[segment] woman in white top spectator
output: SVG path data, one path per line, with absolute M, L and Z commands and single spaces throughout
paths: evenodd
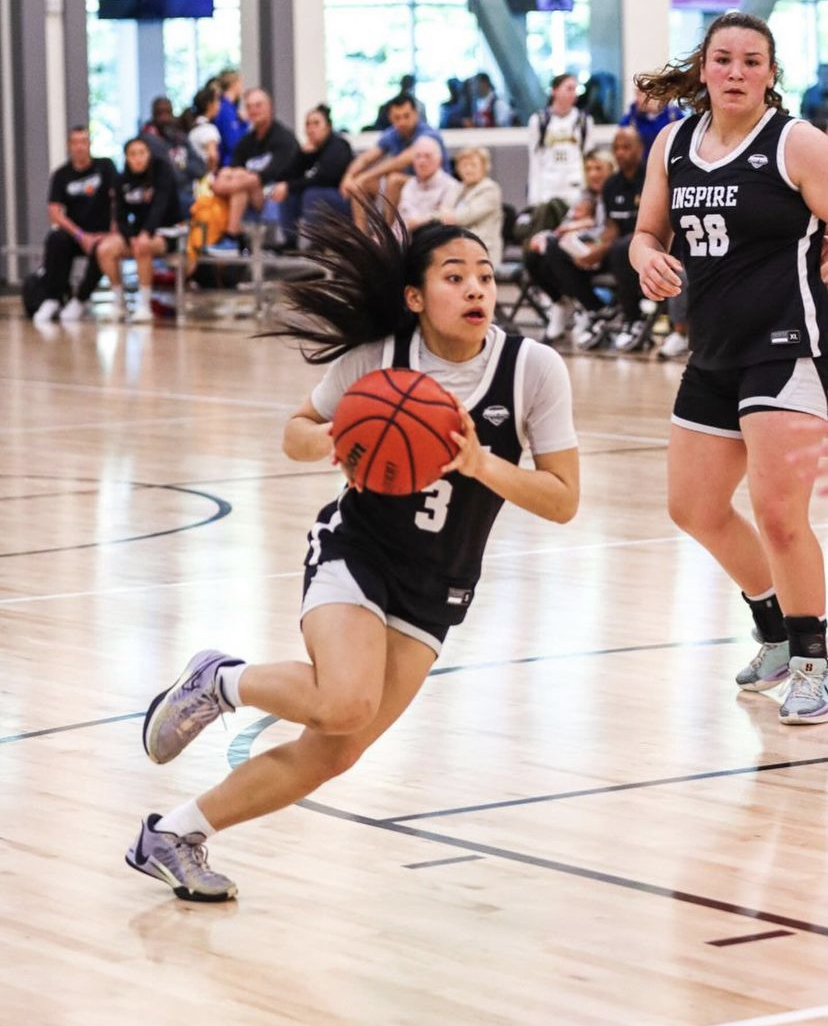
M 495 266 L 501 261 L 503 246 L 502 238 L 503 216 L 502 191 L 498 183 L 488 176 L 491 161 L 488 149 L 481 147 L 466 147 L 455 156 L 455 169 L 462 183 L 462 188 L 453 206 L 445 206 L 439 211 L 440 220 L 446 223 L 456 223 L 474 232 L 484 243 Z
M 570 205 L 577 201 L 584 183 L 583 172 L 583 157 L 590 150 L 593 125 L 592 117 L 576 108 L 577 82 L 572 74 L 561 74 L 552 80 L 548 107 L 531 115 L 528 124 L 529 158 L 528 187 L 527 204 L 533 206 L 555 199 L 561 199 Z
M 221 138 L 218 128 L 212 123 L 220 108 L 221 96 L 216 86 L 207 84 L 194 95 L 193 106 L 196 116 L 194 125 L 188 134 L 190 144 L 206 165 L 208 173 L 213 174 L 220 165 L 220 150 Z

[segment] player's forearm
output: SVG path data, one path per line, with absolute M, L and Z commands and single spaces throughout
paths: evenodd
M 520 467 L 489 452 L 484 452 L 475 478 L 504 499 L 543 518 L 560 523 L 566 523 L 574 517 L 579 505 L 579 484 L 577 472 L 570 477 L 564 477 L 550 470 Z
M 302 415 L 291 417 L 284 429 L 282 446 L 284 453 L 292 459 L 299 461 L 315 461 L 331 457 L 333 452 L 333 444 L 330 434 L 330 422 L 320 423 Z

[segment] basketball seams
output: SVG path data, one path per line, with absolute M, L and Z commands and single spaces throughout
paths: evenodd
M 440 468 L 456 455 L 457 447 L 449 437 L 449 432 L 461 429 L 459 412 L 453 398 L 432 378 L 423 372 L 400 368 L 380 368 L 351 385 L 342 397 L 334 416 L 334 426 L 347 425 L 332 433 L 335 450 L 348 476 L 368 490 L 388 495 L 411 494 L 429 485 L 440 477 Z

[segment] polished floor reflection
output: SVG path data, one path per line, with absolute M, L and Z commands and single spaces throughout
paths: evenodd
M 725 1023 L 828 1022 L 828 840 L 825 802 L 828 725 L 785 729 L 777 720 L 778 693 L 739 695 L 732 675 L 754 653 L 744 604 L 710 558 L 672 526 L 664 510 L 666 433 L 671 399 L 683 368 L 649 359 L 569 357 L 583 457 L 583 506 L 573 524 L 554 526 L 507 508 L 495 528 L 477 601 L 466 623 L 451 635 L 432 678 L 412 708 L 351 772 L 323 787 L 308 803 L 215 837 L 211 862 L 240 883 L 240 901 L 225 907 L 191 906 L 125 866 L 123 855 L 145 813 L 164 810 L 218 780 L 231 764 L 296 732 L 248 708 L 213 726 L 173 765 L 149 764 L 140 745 L 141 711 L 197 648 L 213 646 L 256 660 L 303 657 L 297 617 L 305 534 L 315 511 L 339 488 L 339 472 L 326 465 L 293 464 L 280 451 L 281 426 L 318 376 L 289 345 L 260 336 L 255 321 L 195 322 L 185 328 L 85 324 L 38 333 L 8 298 L 0 302 L 0 625 L 5 668 L 0 688 L 0 1024 L 311 1024 L 712 1026 Z M 813 516 L 828 539 L 828 504 L 817 499 Z

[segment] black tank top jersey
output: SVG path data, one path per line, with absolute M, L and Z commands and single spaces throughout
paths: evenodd
M 384 574 L 391 574 L 407 592 L 415 593 L 417 607 L 428 610 L 433 622 L 454 624 L 462 621 L 480 575 L 483 551 L 503 499 L 474 479 L 454 472 L 423 491 L 405 497 L 389 497 L 349 488 L 320 512 L 308 538 L 310 547 L 304 564 L 308 565 L 346 557 L 355 551 Z M 515 393 L 517 358 L 523 339 L 519 336 L 502 336 L 484 374 L 489 381 L 484 393 L 470 410 L 481 445 L 517 465 L 522 450 Z M 396 339 L 391 360 L 383 365 L 411 369 L 412 340 Z
M 824 225 L 812 214 L 788 177 L 784 162 L 784 144 L 794 120 L 771 108 L 736 152 L 712 164 L 702 160 L 696 152 L 710 116 L 698 114 L 678 123 L 667 144 L 665 156 L 670 196 L 670 215 L 677 253 L 688 273 L 689 333 L 693 362 L 700 367 L 719 368 L 746 366 L 767 361 L 822 355 L 820 336 L 828 324 L 825 290 L 818 273 Z

